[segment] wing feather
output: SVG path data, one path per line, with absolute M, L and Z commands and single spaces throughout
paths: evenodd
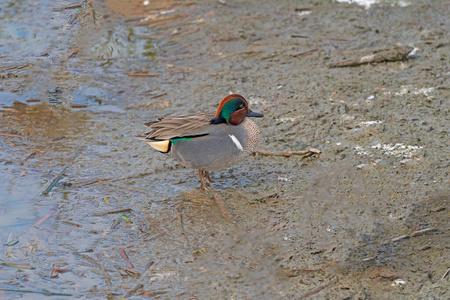
M 208 129 L 208 125 L 210 125 L 210 120 L 214 118 L 214 113 L 198 113 L 198 114 L 179 116 L 174 116 L 165 118 L 155 122 L 149 122 L 145 124 L 153 130 L 146 134 L 146 139 L 161 140 L 166 140 L 177 137 L 201 135 L 207 134 Z

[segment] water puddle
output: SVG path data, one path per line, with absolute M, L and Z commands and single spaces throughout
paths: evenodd
M 381 298 L 423 294 L 438 295 L 445 286 L 445 246 L 448 241 L 446 160 L 448 128 L 443 111 L 446 69 L 442 64 L 445 49 L 444 18 L 432 14 L 440 4 L 425 12 L 423 5 L 403 5 L 403 1 L 346 1 L 349 5 L 323 0 L 309 8 L 291 2 L 179 1 L 84 1 L 80 4 L 64 0 L 38 2 L 6 0 L 0 12 L 0 196 L 0 298 L 88 297 L 101 298 L 157 297 L 174 299 L 197 298 Z M 266 115 L 257 122 L 261 132 L 260 151 L 240 165 L 212 174 L 214 191 L 201 191 L 197 170 L 189 170 L 133 137 L 149 129 L 142 124 L 158 117 L 215 110 L 220 100 L 230 92 L 243 93 L 253 109 Z M 329 61 L 375 45 L 388 49 L 397 42 L 418 45 L 423 53 L 407 61 L 378 63 L 350 68 L 327 68 Z M 311 148 L 321 149 L 322 157 L 306 157 L 292 153 Z M 424 41 L 416 31 L 424 26 L 434 27 Z M 427 24 L 418 24 L 410 16 L 424 15 Z M 379 18 L 375 10 L 389 14 L 389 18 Z M 385 12 L 389 5 L 405 7 Z

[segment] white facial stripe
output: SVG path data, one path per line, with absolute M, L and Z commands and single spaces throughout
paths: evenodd
M 243 149 L 242 145 L 241 144 L 237 138 L 233 135 L 229 135 L 232 140 L 237 147 L 238 149 L 242 151 Z

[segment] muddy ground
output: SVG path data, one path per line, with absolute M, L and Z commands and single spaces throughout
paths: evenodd
M 383 1 L 368 7 L 326 0 L 304 1 L 195 1 L 191 2 L 152 1 L 146 6 L 140 1 L 123 2 L 115 0 L 84 2 L 64 0 L 35 2 L 6 0 L 0 11 L 0 82 L 0 298 L 43 298 L 47 297 L 201 299 L 449 299 L 449 214 L 449 53 L 450 3 L 446 1 Z M 160 116 L 215 110 L 219 101 L 230 92 L 244 94 L 252 109 L 266 116 L 256 120 L 262 132 L 259 150 L 286 151 L 319 148 L 323 155 L 306 158 L 256 155 L 228 170 L 214 173 L 214 191 L 201 191 L 196 170 L 188 170 L 153 150 L 133 136 L 146 130 L 142 123 Z M 406 60 L 347 68 L 328 68 L 328 64 L 397 45 L 410 45 L 418 49 Z

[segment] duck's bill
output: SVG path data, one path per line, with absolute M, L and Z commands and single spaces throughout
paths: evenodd
M 247 117 L 262 117 L 265 115 L 258 113 L 254 112 L 250 110 L 249 109 L 249 114 L 248 112 Z

